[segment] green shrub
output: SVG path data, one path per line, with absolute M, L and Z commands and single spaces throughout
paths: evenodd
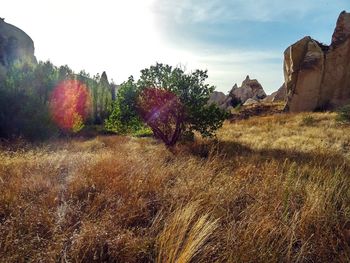
M 9 68 L 6 77 L 0 85 L 0 138 L 10 138 L 22 137 L 31 140 L 39 140 L 48 138 L 58 134 L 58 129 L 51 119 L 49 108 L 47 103 L 50 91 L 55 87 L 53 80 L 55 73 L 49 62 L 44 63 L 34 64 L 16 64 Z
M 143 127 L 133 132 L 132 135 L 136 137 L 149 137 L 153 135 L 153 134 L 152 130 L 148 127 Z
M 136 131 L 144 129 L 144 126 L 138 115 L 136 107 L 136 101 L 138 94 L 138 89 L 134 80 L 132 76 L 126 82 L 122 83 L 118 91 L 115 102 L 113 104 L 111 113 L 109 117 L 105 122 L 105 129 L 108 131 L 118 133 L 120 134 L 135 133 Z
M 184 72 L 181 68 L 177 67 L 174 68 L 170 66 L 157 63 L 156 65 L 141 71 L 141 77 L 137 84 L 139 89 L 154 88 L 166 90 L 176 94 L 183 106 L 184 104 L 185 115 L 183 123 L 183 128 L 180 135 L 185 134 L 188 136 L 193 136 L 194 132 L 198 132 L 204 137 L 211 137 L 215 135 L 216 130 L 222 126 L 223 122 L 228 116 L 226 112 L 220 109 L 215 104 L 207 105 L 210 95 L 215 89 L 215 87 L 205 83 L 206 79 L 208 78 L 207 71 L 197 70 L 193 72 L 189 73 Z
M 140 78 L 136 83 L 131 76 L 129 80 L 123 83 L 118 91 L 117 98 L 115 102 L 109 119 L 104 123 L 107 130 L 119 133 L 134 133 L 140 129 L 144 129 L 145 125 L 141 122 L 137 108 L 137 100 L 143 90 L 151 88 L 163 90 L 170 92 L 176 95 L 180 102 L 184 107 L 185 114 L 183 118 L 180 137 L 193 137 L 195 132 L 199 133 L 204 137 L 211 137 L 215 135 L 215 131 L 222 126 L 224 120 L 227 118 L 228 114 L 213 104 L 207 105 L 210 94 L 214 91 L 215 87 L 205 83 L 206 79 L 208 78 L 207 71 L 197 70 L 191 73 L 186 73 L 179 67 L 174 68 L 170 66 L 157 63 L 156 65 L 146 69 L 141 70 L 141 74 Z
M 340 122 L 350 122 L 350 104 L 345 106 L 344 106 L 338 109 L 337 112 L 336 120 Z

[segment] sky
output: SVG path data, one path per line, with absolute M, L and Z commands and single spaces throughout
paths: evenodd
M 198 69 L 208 70 L 208 83 L 215 86 L 218 91 L 228 92 L 235 83 L 241 84 L 246 75 L 258 79 L 268 94 L 278 89 L 284 81 L 283 72 L 283 53 L 286 48 L 303 37 L 308 35 L 326 44 L 330 44 L 336 21 L 341 11 L 345 10 L 350 12 L 350 0 L 163 0 L 30 0 L 6 0 L 1 5 L 0 17 L 5 18 L 5 22 L 15 25 L 24 31 L 33 39 L 35 46 L 35 54 L 38 60 L 49 60 L 57 66 L 67 65 L 77 72 L 83 69 L 92 75 L 106 71 L 109 78 L 118 84 L 128 79 L 131 74 L 138 79 L 140 70 L 153 65 L 157 62 L 185 68 L 189 72 Z

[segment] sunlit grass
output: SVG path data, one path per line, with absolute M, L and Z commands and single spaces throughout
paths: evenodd
M 349 175 L 350 141 L 350 127 L 336 122 L 334 113 L 307 113 L 258 117 L 232 123 L 226 123 L 219 132 L 217 141 L 200 140 L 178 146 L 173 152 L 169 152 L 163 145 L 151 138 L 138 138 L 115 136 L 99 137 L 87 140 L 78 139 L 53 142 L 39 146 L 25 145 L 8 147 L 3 145 L 0 152 L 0 257 L 2 262 L 236 262 L 348 262 L 350 258 L 350 179 Z M 313 117 L 312 125 L 304 125 L 307 116 Z

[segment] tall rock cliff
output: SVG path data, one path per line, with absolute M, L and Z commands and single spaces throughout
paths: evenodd
M 339 17 L 332 38 L 332 42 L 330 46 L 323 45 L 310 37 L 305 37 L 286 49 L 284 53 L 284 70 L 285 84 L 287 91 L 287 102 L 286 109 L 292 112 L 311 111 L 318 109 L 335 108 L 350 103 L 350 14 L 343 11 Z
M 25 32 L 18 28 L 12 25 L 7 23 L 1 17 L 0 22 L 0 78 L 4 76 L 7 70 L 13 63 L 17 62 L 21 62 L 36 63 L 36 59 L 34 55 L 34 45 L 33 41 Z

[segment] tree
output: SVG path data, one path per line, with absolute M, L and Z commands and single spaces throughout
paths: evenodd
M 211 137 L 215 135 L 215 131 L 222 126 L 223 122 L 227 116 L 226 112 L 220 109 L 215 105 L 208 105 L 209 96 L 214 91 L 215 87 L 205 83 L 206 79 L 208 78 L 207 71 L 197 70 L 191 73 L 187 74 L 179 67 L 173 68 L 170 66 L 157 63 L 156 65 L 141 71 L 141 77 L 137 84 L 138 84 L 139 91 L 149 87 L 166 90 L 176 94 L 184 108 L 183 126 L 181 134 L 187 137 L 193 138 L 195 130 L 205 137 Z
M 135 132 L 135 131 L 144 127 L 137 112 L 136 103 L 138 95 L 138 89 L 135 82 L 132 76 L 126 81 L 121 84 L 113 104 L 113 108 L 109 117 L 105 122 L 105 128 L 109 131 L 120 133 L 122 134 Z
M 49 62 L 40 62 L 39 64 L 25 63 L 14 63 L 9 67 L 5 78 L 0 85 L 0 137 L 5 138 L 23 137 L 27 139 L 34 140 L 48 138 L 57 133 L 57 129 L 51 119 L 48 104 L 48 95 L 56 84 L 58 76 L 58 69 Z
M 90 107 L 90 99 L 88 91 L 86 86 L 77 80 L 67 80 L 60 83 L 54 90 L 51 95 L 50 102 L 50 106 L 52 117 L 55 122 L 63 131 L 68 132 L 76 132 L 82 129 L 84 125 L 84 121 L 87 117 L 89 112 Z
M 191 73 L 187 74 L 179 67 L 173 68 L 170 66 L 157 63 L 155 66 L 141 70 L 141 75 L 139 80 L 135 83 L 134 78 L 130 77 L 128 81 L 123 83 L 118 91 L 117 96 L 110 118 L 105 122 L 107 130 L 121 133 L 125 133 L 135 129 L 144 127 L 141 123 L 140 118 L 151 128 L 156 138 L 163 140 L 166 145 L 174 145 L 180 137 L 194 138 L 194 132 L 198 132 L 205 137 L 210 137 L 215 135 L 215 131 L 222 126 L 223 122 L 227 116 L 225 112 L 221 110 L 215 105 L 208 105 L 209 96 L 214 91 L 214 87 L 204 83 L 208 77 L 207 71 L 197 70 Z M 153 117 L 149 118 L 150 113 Z
M 111 86 L 108 80 L 108 78 L 106 72 L 104 71 L 101 76 L 99 84 L 99 97 L 100 117 L 101 120 L 100 123 L 103 123 L 104 120 L 107 119 L 109 114 L 111 110 L 112 100 L 112 95 Z
M 172 92 L 166 90 L 155 88 L 147 88 L 140 93 L 137 100 L 137 106 L 138 112 L 145 123 L 150 126 L 155 136 L 163 141 L 168 146 L 173 146 L 178 140 L 184 127 L 184 108 L 178 97 Z

